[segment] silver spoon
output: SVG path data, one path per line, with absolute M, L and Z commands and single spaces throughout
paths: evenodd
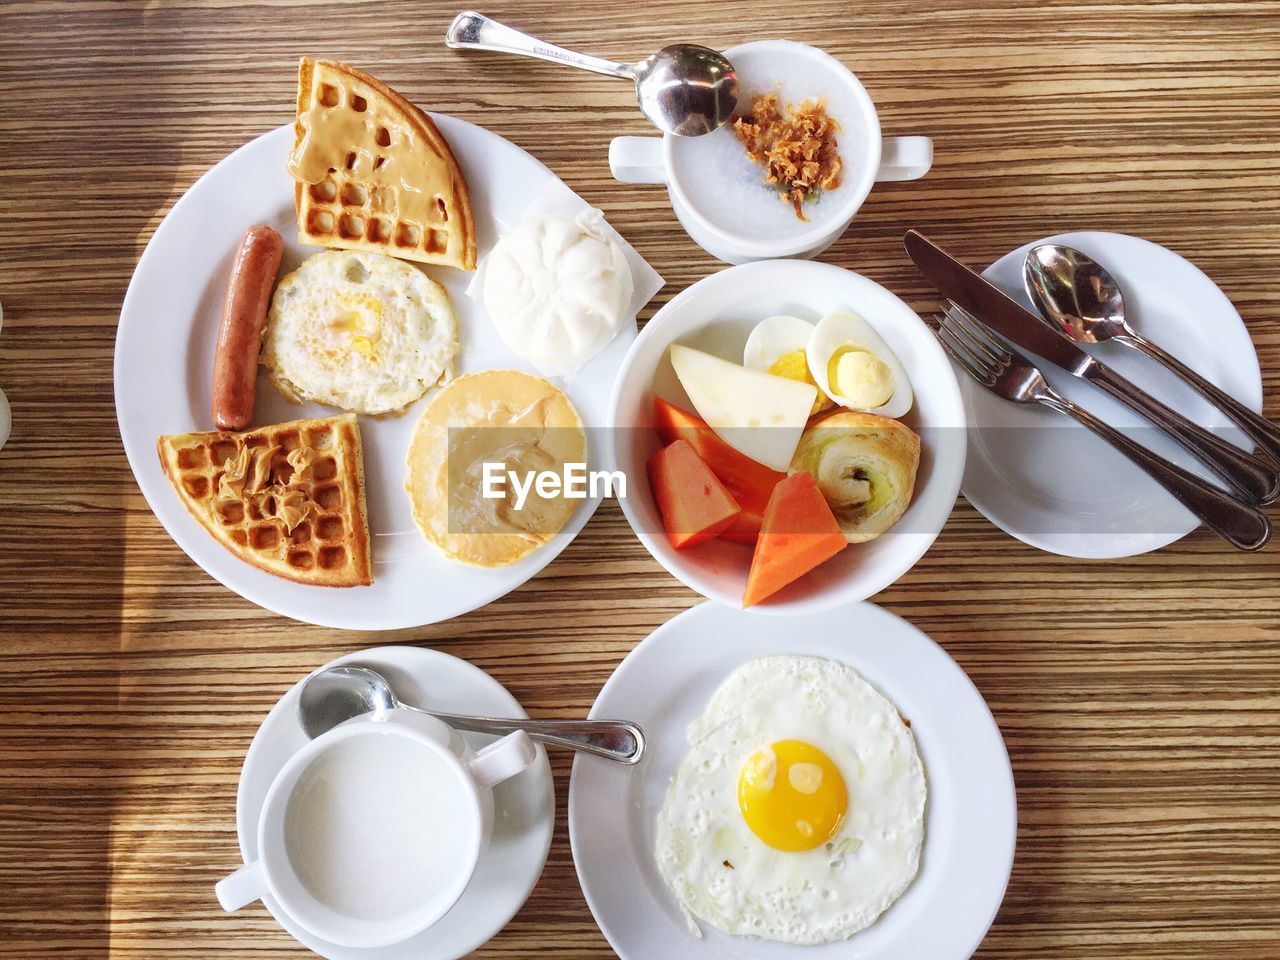
M 499 735 L 523 730 L 535 741 L 588 753 L 628 765 L 638 763 L 645 752 L 645 737 L 640 727 L 630 722 L 611 720 L 539 720 L 465 716 L 425 710 L 399 702 L 385 676 L 368 667 L 349 665 L 331 667 L 314 673 L 303 682 L 297 704 L 297 714 L 300 725 L 308 737 L 314 739 L 341 723 L 359 716 L 404 709 L 434 716 L 457 730 Z
M 640 110 L 660 131 L 680 136 L 699 136 L 716 130 L 729 119 L 738 101 L 738 80 L 732 64 L 719 52 L 694 44 L 673 44 L 636 63 L 623 64 L 573 52 L 528 36 L 474 11 L 459 13 L 446 32 L 445 44 L 452 48 L 472 48 L 505 52 L 566 64 L 605 75 L 634 80 Z
M 1063 334 L 1078 343 L 1089 344 L 1113 340 L 1133 346 L 1165 365 L 1224 413 L 1271 459 L 1280 462 L 1280 426 L 1254 412 L 1201 376 L 1184 363 L 1133 329 L 1126 320 L 1121 289 L 1108 271 L 1085 254 L 1072 248 L 1056 244 L 1041 244 L 1029 252 L 1024 263 L 1024 284 L 1028 294 L 1042 314 Z

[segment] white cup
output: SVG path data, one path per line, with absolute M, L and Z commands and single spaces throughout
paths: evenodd
M 433 717 L 398 709 L 382 719 L 356 719 L 343 724 L 308 743 L 284 765 L 267 792 L 258 827 L 258 857 L 215 885 L 218 901 L 226 911 L 234 911 L 269 894 L 292 920 L 315 936 L 338 945 L 371 948 L 402 942 L 432 925 L 449 911 L 468 885 L 493 825 L 492 787 L 526 769 L 537 757 L 535 745 L 523 731 L 512 733 L 477 752 L 470 750 L 455 730 Z M 290 855 L 290 827 L 287 823 L 291 801 L 326 775 L 325 768 L 315 766 L 334 750 L 383 750 L 392 745 L 407 762 L 420 750 L 422 767 L 433 775 L 426 795 L 398 793 L 377 793 L 370 808 L 387 817 L 386 802 L 399 805 L 399 820 L 395 823 L 358 821 L 393 837 L 397 831 L 437 829 L 447 855 L 443 863 L 432 862 L 431 896 L 388 915 L 326 902 L 309 889 Z M 353 850 L 362 860 L 360 877 L 390 868 L 386 861 L 376 862 L 379 857 L 397 856 L 373 844 Z M 339 838 L 325 837 L 322 831 L 313 844 L 295 841 L 309 859 L 327 857 Z M 350 808 L 326 794 L 320 819 L 332 821 Z M 357 879 L 353 887 L 363 891 L 376 888 Z M 384 766 L 394 774 L 402 773 L 406 764 Z M 399 738 L 394 742 L 370 740 L 381 737 Z
M 711 255 L 731 264 L 774 258 L 812 258 L 829 247 L 848 227 L 875 182 L 913 180 L 924 176 L 932 165 L 932 141 L 920 136 L 883 139 L 875 107 L 865 88 L 844 64 L 818 48 L 788 40 L 748 42 L 725 51 L 740 77 L 740 106 L 748 106 L 757 94 L 778 91 L 784 104 L 820 97 L 840 128 L 836 137 L 843 165 L 841 186 L 806 207 L 812 223 L 789 222 L 790 206 L 766 193 L 762 169 L 750 162 L 728 125 L 704 137 L 617 137 L 610 143 L 609 162 L 614 178 L 627 183 L 666 184 L 676 217 L 691 238 Z M 823 202 L 835 205 L 818 211 Z

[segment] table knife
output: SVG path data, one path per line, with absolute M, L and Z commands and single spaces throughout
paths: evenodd
M 1240 497 L 1254 504 L 1272 503 L 1280 496 L 1280 475 L 1274 467 L 1181 415 L 1102 363 L 1046 324 L 976 272 L 955 259 L 913 229 L 903 238 L 906 250 L 919 269 L 947 297 L 1011 343 L 1064 369 L 1075 377 L 1090 382 L 1157 426 L 1226 480 Z

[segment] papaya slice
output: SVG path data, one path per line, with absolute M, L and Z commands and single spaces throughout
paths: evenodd
M 720 535 L 722 539 L 752 544 L 757 541 L 766 505 L 775 486 L 784 479 L 785 474 L 771 469 L 743 454 L 728 444 L 704 421 L 696 415 L 660 398 L 654 398 L 655 425 L 663 444 L 670 444 L 679 439 L 686 440 L 698 456 L 727 489 L 741 509 L 739 515 Z
M 683 549 L 697 545 L 718 535 L 734 522 L 741 511 L 734 498 L 687 441 L 679 439 L 655 453 L 647 465 L 650 482 L 667 535 L 673 547 Z
M 846 545 L 845 537 L 813 476 L 806 470 L 789 476 L 776 485 L 765 508 L 761 531 L 754 551 L 743 600 L 744 608 L 758 603 L 804 575 L 841 551 Z

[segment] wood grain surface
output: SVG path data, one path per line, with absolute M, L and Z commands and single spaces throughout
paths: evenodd
M 639 639 L 698 599 L 653 562 L 610 502 L 545 573 L 497 603 L 445 624 L 387 635 L 323 630 L 285 621 L 244 602 L 196 568 L 164 533 L 139 494 L 121 450 L 112 403 L 112 354 L 118 310 L 136 260 L 161 218 L 200 174 L 240 144 L 291 117 L 298 55 L 336 56 L 365 66 L 420 104 L 483 124 L 532 152 L 607 216 L 670 281 L 646 313 L 718 266 L 681 233 L 661 190 L 612 183 L 605 158 L 612 135 L 647 131 L 625 84 L 536 62 L 446 51 L 440 38 L 455 9 L 434 1 L 345 3 L 7 0 L 0 8 L 0 383 L 13 404 L 14 436 L 0 455 L 0 955 L 18 958 L 280 958 L 306 955 L 259 907 L 226 917 L 213 901 L 212 883 L 238 863 L 233 804 L 240 765 L 258 722 L 287 687 L 318 664 L 347 651 L 385 642 L 429 645 L 475 662 L 507 685 L 535 716 L 583 715 L 616 663 Z M 1200 532 L 1157 554 L 1104 564 L 1052 557 L 1012 541 L 961 500 L 938 542 L 910 574 L 875 599 L 935 637 L 975 680 L 1004 731 L 1019 788 L 1019 847 L 1007 898 L 978 956 L 985 958 L 1252 958 L 1280 955 L 1280 547 L 1245 557 Z M 856 268 L 925 310 L 936 298 L 902 252 L 903 230 L 919 226 L 976 264 L 1047 233 L 1092 228 L 1135 233 L 1171 247 L 1205 268 L 1240 309 L 1259 348 L 1271 416 L 1280 412 L 1280 3 L 1093 0 L 865 0 L 861 2 L 600 2 L 566 4 L 495 2 L 485 12 L 571 47 L 633 59 L 680 38 L 720 46 L 779 35 L 821 44 L 862 76 L 889 132 L 933 136 L 937 165 L 924 182 L 878 186 L 852 230 L 822 259 Z M 526 908 L 478 957 L 610 957 L 576 883 L 564 821 L 568 758 L 555 756 L 558 819 L 548 867 Z

